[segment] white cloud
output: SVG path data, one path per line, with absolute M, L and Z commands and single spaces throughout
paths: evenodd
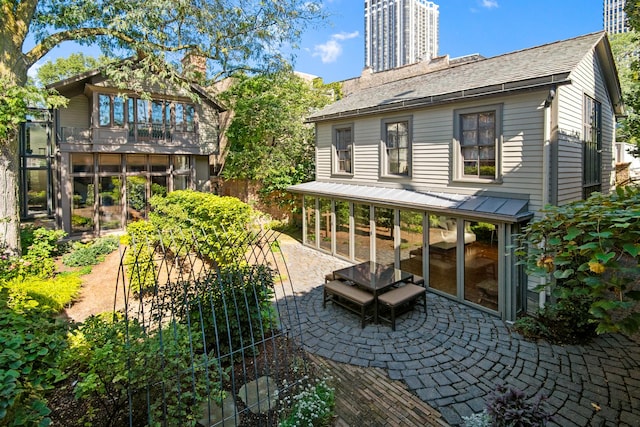
M 340 42 L 355 38 L 359 36 L 358 30 L 351 33 L 345 33 L 345 32 L 334 34 L 331 37 L 326 43 L 317 45 L 314 46 L 314 51 L 312 55 L 314 57 L 320 57 L 322 63 L 333 63 L 339 58 L 343 51 L 342 45 Z
M 351 33 L 346 33 L 344 32 L 332 35 L 333 40 L 334 39 L 343 41 L 355 38 L 359 36 L 359 31 L 355 31 Z
M 498 8 L 499 6 L 497 0 L 482 0 L 482 6 L 489 9 L 494 8 Z

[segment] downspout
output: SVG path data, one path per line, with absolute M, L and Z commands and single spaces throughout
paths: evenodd
M 542 177 L 542 203 L 543 207 L 551 203 L 551 193 L 550 189 L 551 179 L 551 136 L 553 123 L 552 122 L 552 107 L 556 94 L 556 88 L 555 86 L 550 89 L 544 104 L 543 138 Z M 546 301 L 546 291 L 539 292 L 539 308 L 544 308 Z M 542 277 L 539 284 L 544 285 L 544 279 Z

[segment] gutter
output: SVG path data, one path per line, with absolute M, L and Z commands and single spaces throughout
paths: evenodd
M 310 123 L 364 116 L 386 112 L 401 111 L 410 108 L 416 108 L 440 105 L 464 100 L 475 99 L 492 96 L 505 95 L 526 91 L 531 91 L 555 88 L 560 85 L 566 85 L 572 83 L 568 72 L 519 82 L 511 82 L 479 88 L 463 90 L 440 95 L 433 95 L 425 97 L 395 102 L 340 112 L 310 117 L 305 122 Z

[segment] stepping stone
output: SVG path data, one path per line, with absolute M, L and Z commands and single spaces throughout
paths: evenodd
M 268 412 L 271 408 L 275 408 L 277 401 L 277 388 L 276 383 L 271 377 L 263 376 L 242 386 L 239 391 L 239 396 L 240 398 L 250 410 L 253 414 Z
M 198 421 L 198 425 L 206 427 L 216 426 L 225 427 L 237 427 L 240 421 L 234 397 L 232 396 L 227 396 L 223 401 L 221 406 L 218 405 L 215 400 L 206 401 L 201 403 L 200 408 L 201 417 Z

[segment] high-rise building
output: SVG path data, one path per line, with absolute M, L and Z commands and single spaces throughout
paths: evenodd
M 372 68 L 376 72 L 398 67 L 434 57 L 438 55 L 439 10 L 435 3 L 425 0 L 365 0 L 365 65 Z
M 610 34 L 614 34 L 628 32 L 629 30 L 627 23 L 626 15 L 624 11 L 625 4 L 625 0 L 604 0 L 604 10 L 603 14 L 604 24 L 604 30 Z

